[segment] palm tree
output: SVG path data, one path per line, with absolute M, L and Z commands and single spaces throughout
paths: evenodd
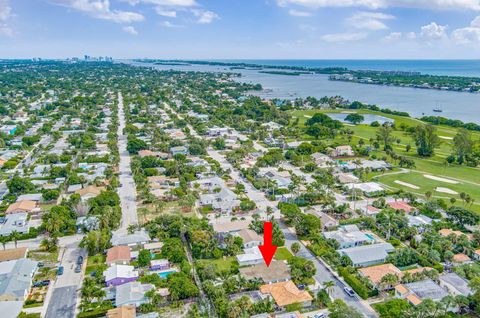
M 0 236 L 0 243 L 2 244 L 3 248 L 4 251 L 6 248 L 6 243 L 10 241 L 10 238 L 7 236 Z
M 329 296 L 330 298 L 333 291 L 334 286 L 335 288 L 335 282 L 333 281 L 327 281 L 323 283 L 324 288 L 326 289 L 327 293 Z
M 14 230 L 14 231 L 11 232 L 10 237 L 14 242 L 15 244 L 15 248 L 17 248 L 17 244 L 20 237 L 20 233 Z

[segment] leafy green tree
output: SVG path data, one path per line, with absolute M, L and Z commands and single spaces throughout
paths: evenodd
M 139 266 L 141 267 L 145 267 L 149 265 L 151 260 L 151 254 L 149 250 L 143 249 L 139 252 L 139 254 L 137 260 Z
M 361 318 L 364 316 L 363 315 L 353 308 L 348 306 L 343 300 L 339 299 L 336 299 L 328 305 L 328 308 L 330 312 L 329 315 L 330 318 Z
M 420 125 L 416 127 L 413 135 L 414 137 L 415 143 L 417 147 L 417 151 L 418 155 L 426 157 L 430 157 L 434 155 L 435 148 L 440 145 L 440 139 L 436 133 L 436 128 L 432 125 Z
M 364 116 L 360 114 L 355 113 L 351 113 L 346 116 L 345 121 L 348 121 L 354 124 L 359 124 L 364 121 Z

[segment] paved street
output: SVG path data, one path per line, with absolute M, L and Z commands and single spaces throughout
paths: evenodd
M 118 107 L 119 122 L 118 133 L 118 144 L 120 156 L 119 171 L 119 175 L 120 186 L 118 189 L 118 194 L 121 200 L 122 220 L 120 229 L 117 231 L 120 233 L 126 233 L 127 229 L 130 224 L 138 224 L 137 210 L 136 205 L 136 188 L 131 169 L 131 160 L 129 152 L 127 150 L 127 137 L 123 132 L 126 125 L 125 116 L 123 106 L 123 98 L 121 92 L 117 95 L 119 100 Z
M 341 299 L 351 306 L 355 308 L 367 317 L 377 317 L 369 305 L 361 299 L 355 297 L 351 297 L 346 294 L 343 289 L 345 285 L 335 277 L 329 269 L 311 252 L 302 244 L 300 244 L 301 248 L 299 252 L 296 255 L 312 261 L 314 264 L 317 270 L 315 278 L 320 284 L 329 281 L 334 281 L 335 283 L 331 296 L 335 299 Z M 296 235 L 292 232 L 289 229 L 281 220 L 280 222 L 280 226 L 285 237 L 285 245 L 290 248 L 293 243 L 299 241 Z
M 75 318 L 76 299 L 78 286 L 69 286 L 67 287 L 55 288 L 51 297 L 52 299 L 46 313 L 45 318 L 60 318 L 58 317 L 67 318 Z
M 87 255 L 85 250 L 79 248 L 79 240 L 68 243 L 61 248 L 62 258 L 61 264 L 64 268 L 64 272 L 63 275 L 57 276 L 56 280 L 50 288 L 51 290 L 47 296 L 45 303 L 46 312 L 44 317 L 48 318 L 69 317 L 75 317 L 77 313 L 78 300 L 80 299 L 80 292 L 84 276 L 84 272 L 86 267 L 86 259 Z M 81 273 L 75 273 L 75 269 L 77 262 L 77 260 L 80 255 L 84 257 L 83 267 Z

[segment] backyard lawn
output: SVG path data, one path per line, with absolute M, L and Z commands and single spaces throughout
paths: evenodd
M 285 247 L 279 247 L 276 252 L 274 257 L 275 257 L 276 260 L 286 260 L 288 261 L 294 255 Z

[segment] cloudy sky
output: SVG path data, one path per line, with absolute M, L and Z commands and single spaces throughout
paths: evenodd
M 0 58 L 27 58 L 35 56 L 57 58 L 88 55 L 108 55 L 117 58 L 149 57 L 154 58 L 238 59 L 408 59 L 416 58 L 427 59 L 443 58 L 447 59 L 480 58 L 480 0 L 0 0 Z

